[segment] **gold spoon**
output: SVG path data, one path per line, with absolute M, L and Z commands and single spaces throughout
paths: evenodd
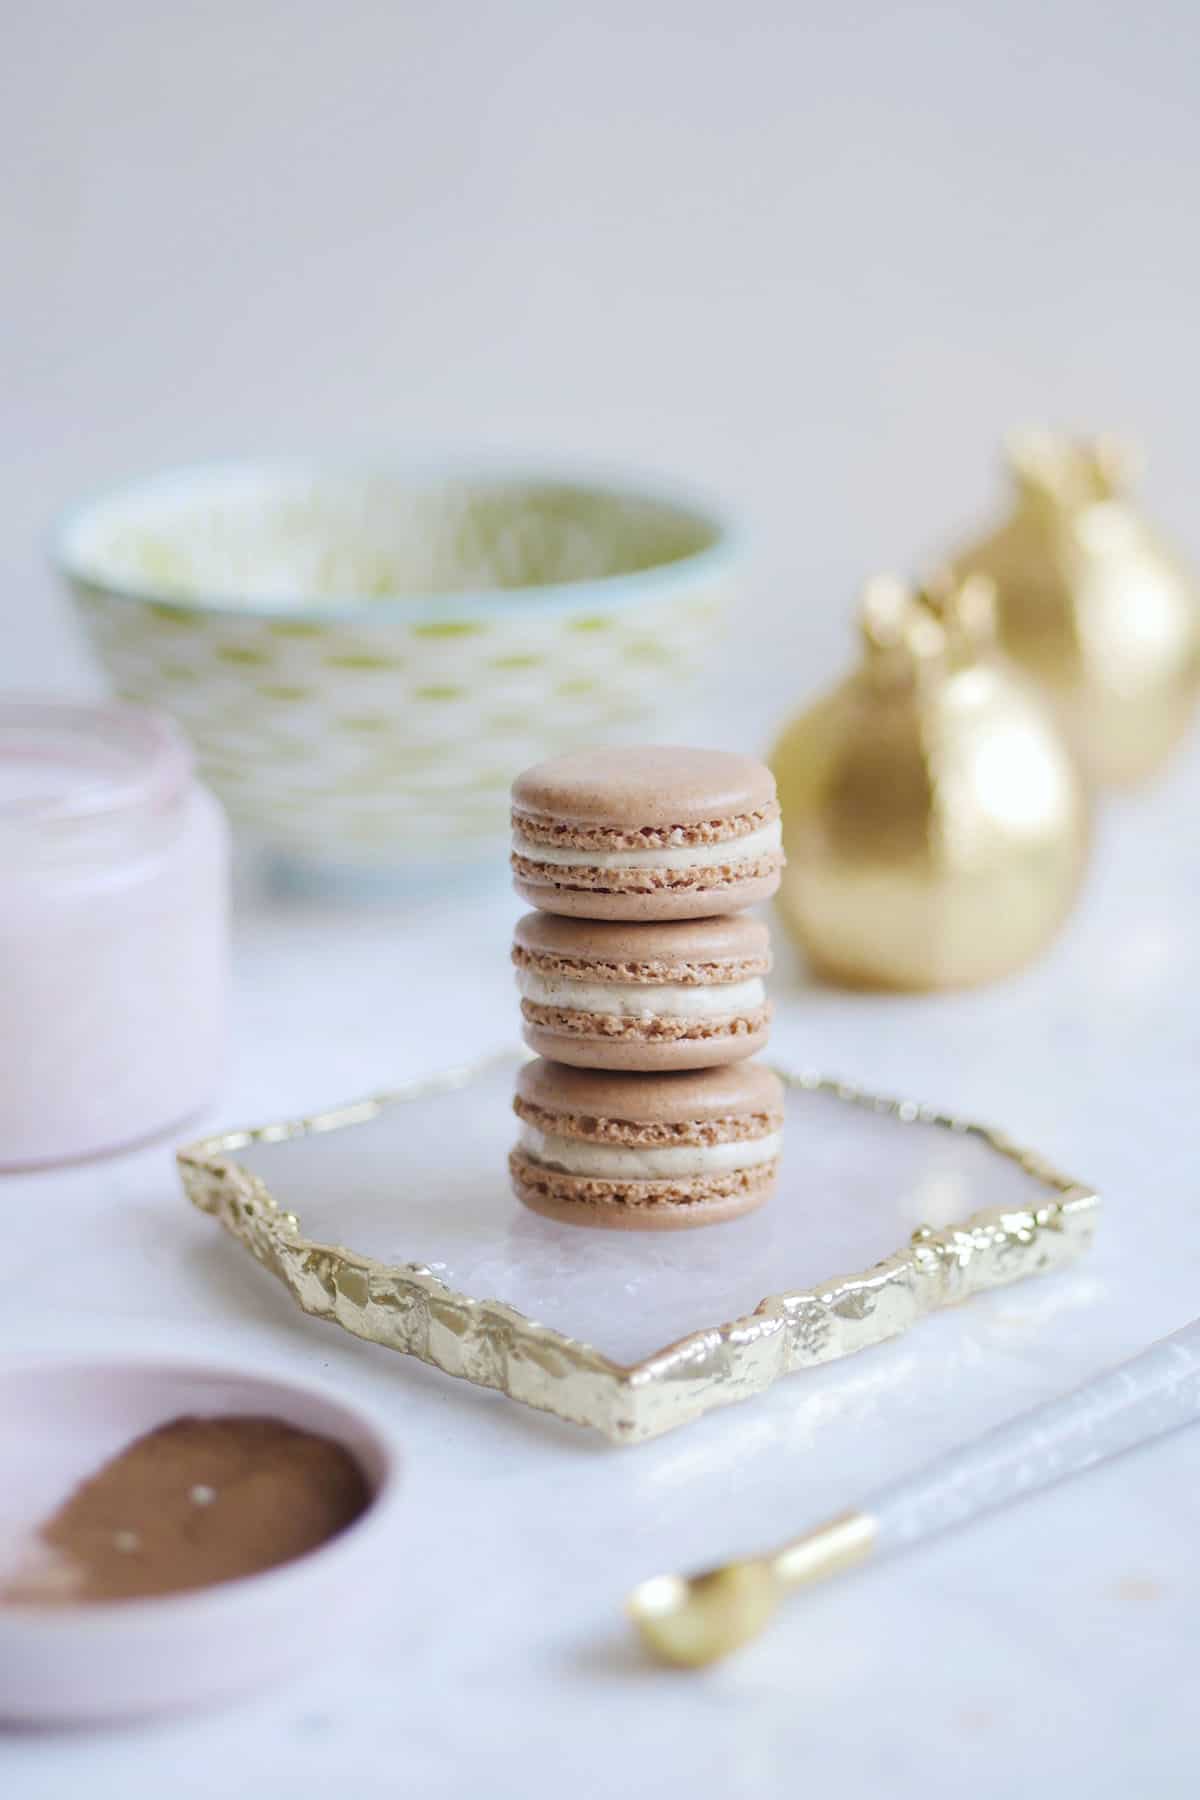
M 781 1600 L 791 1589 L 823 1579 L 866 1558 L 876 1538 L 876 1521 L 865 1513 L 848 1512 L 763 1557 L 738 1561 L 689 1576 L 661 1575 L 642 1582 L 629 1596 L 626 1607 L 649 1649 L 662 1660 L 683 1667 L 700 1667 L 728 1655 L 763 1631 Z
M 1199 1319 L 1129 1361 L 1061 1397 L 1005 1423 L 887 1490 L 858 1510 L 843 1513 L 765 1556 L 738 1561 L 689 1576 L 661 1575 L 641 1583 L 628 1598 L 627 1608 L 647 1647 L 662 1660 L 681 1667 L 700 1667 L 726 1656 L 761 1633 L 787 1592 L 844 1570 L 869 1556 L 911 1546 L 1200 1418 L 1200 1323 Z

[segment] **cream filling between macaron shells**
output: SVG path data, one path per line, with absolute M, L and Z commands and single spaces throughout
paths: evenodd
M 767 824 L 741 836 L 716 843 L 634 850 L 605 851 L 551 846 L 525 837 L 517 827 L 512 836 L 512 852 L 523 860 L 555 867 L 601 869 L 676 869 L 692 867 L 723 867 L 757 860 L 782 849 L 782 827 L 780 818 L 776 818 Z
M 708 1177 L 760 1166 L 774 1161 L 781 1151 L 782 1134 L 776 1131 L 754 1139 L 703 1144 L 685 1144 L 662 1147 L 639 1147 L 589 1141 L 548 1134 L 526 1121 L 522 1121 L 517 1148 L 532 1161 L 549 1170 L 601 1179 L 632 1180 Z
M 517 985 L 523 998 L 541 1006 L 631 1018 L 725 1018 L 757 1013 L 766 1005 L 765 983 L 759 976 L 714 986 L 680 986 L 582 981 L 561 976 L 544 976 L 531 966 L 517 969 Z

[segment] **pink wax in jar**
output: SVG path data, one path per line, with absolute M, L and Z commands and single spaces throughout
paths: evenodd
M 195 780 L 190 750 L 168 720 L 132 706 L 0 700 L 0 1170 L 97 1155 L 148 1138 L 184 1121 L 213 1099 L 224 1053 L 228 994 L 229 851 L 226 824 L 216 800 Z

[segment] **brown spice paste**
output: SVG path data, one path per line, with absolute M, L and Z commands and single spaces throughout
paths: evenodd
M 371 1499 L 366 1477 L 353 1456 L 337 1442 L 270 1418 L 235 1415 L 215 1418 L 180 1417 L 133 1441 L 85 1481 L 38 1531 L 38 1558 L 0 1593 L 0 1599 L 54 1603 L 95 1603 L 176 1593 L 259 1573 L 301 1556 L 333 1538 L 361 1515 Z

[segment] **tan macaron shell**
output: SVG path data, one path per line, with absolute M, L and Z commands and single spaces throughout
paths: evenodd
M 519 776 L 513 787 L 513 871 L 516 890 L 539 909 L 572 917 L 640 921 L 698 918 L 742 909 L 769 898 L 778 888 L 783 851 L 769 843 L 758 855 L 739 857 L 738 843 L 776 825 L 778 809 L 773 776 L 762 763 L 737 753 L 658 746 L 576 752 L 533 767 Z M 667 859 L 656 866 L 650 851 L 707 850 L 704 859 L 679 867 Z M 588 863 L 589 849 L 607 858 L 631 851 L 644 860 L 638 865 Z M 575 852 L 578 859 L 570 865 L 538 856 L 541 847 L 560 853 Z
M 517 1150 L 510 1155 L 510 1173 L 514 1194 L 529 1210 L 559 1223 L 596 1228 L 641 1231 L 680 1230 L 727 1222 L 741 1217 L 762 1205 L 773 1193 L 777 1178 L 777 1164 L 769 1164 L 747 1172 L 741 1183 L 724 1182 L 694 1183 L 685 1191 L 683 1183 L 624 1183 L 619 1194 L 616 1184 L 589 1183 L 580 1178 L 540 1168 Z M 656 1186 L 670 1190 L 671 1198 L 652 1198 L 649 1191 Z
M 553 1119 L 555 1133 L 603 1142 L 620 1142 L 638 1145 L 673 1142 L 711 1142 L 762 1135 L 779 1128 L 784 1111 L 784 1092 L 779 1077 L 763 1063 L 747 1063 L 653 1077 L 580 1070 L 538 1058 L 523 1065 L 517 1075 L 514 1110 L 535 1109 Z
M 558 824 L 603 827 L 607 829 L 693 827 L 753 813 L 775 804 L 775 781 L 768 767 L 741 753 L 669 746 L 611 747 L 573 752 L 526 769 L 512 786 L 513 809 Z
M 740 1063 L 693 1072 L 641 1076 L 577 1069 L 541 1060 L 525 1065 L 518 1076 L 514 1109 L 520 1118 L 544 1133 L 581 1142 L 642 1148 L 751 1142 L 779 1131 L 783 1116 L 783 1089 L 776 1075 L 760 1063 Z M 676 1228 L 718 1222 L 750 1211 L 768 1197 L 775 1183 L 777 1161 L 706 1174 L 630 1179 L 565 1172 L 517 1148 L 509 1159 L 516 1196 L 542 1215 L 575 1223 L 625 1228 Z
M 521 898 L 534 906 L 570 917 L 643 921 L 708 917 L 720 908 L 736 911 L 770 901 L 779 888 L 780 875 L 778 869 L 769 874 L 753 878 L 725 876 L 718 870 L 707 871 L 709 879 L 692 887 L 642 892 L 592 891 L 567 888 L 529 879 L 517 872 L 514 876 L 514 888 Z
M 514 930 L 514 946 L 542 964 L 588 964 L 588 978 L 654 984 L 677 980 L 703 986 L 722 979 L 738 980 L 749 974 L 766 974 L 770 967 L 770 936 L 764 921 L 739 915 L 717 915 L 696 920 L 642 924 L 580 920 L 534 911 L 522 915 Z
M 650 1071 L 704 1067 L 753 1055 L 766 1044 L 771 1010 L 764 998 L 758 1006 L 720 1006 L 722 987 L 736 995 L 739 984 L 766 974 L 770 967 L 769 935 L 763 922 L 741 915 L 657 924 L 585 921 L 536 912 L 525 915 L 515 928 L 513 954 L 519 978 L 551 981 L 558 992 L 552 1002 L 527 996 L 521 1002 L 524 1041 L 541 1056 L 585 1068 Z M 629 991 L 713 989 L 711 1010 L 698 1014 L 689 1010 L 629 1009 Z M 585 986 L 601 990 L 620 987 L 624 1005 L 580 1007 L 570 1005 L 570 989 Z

